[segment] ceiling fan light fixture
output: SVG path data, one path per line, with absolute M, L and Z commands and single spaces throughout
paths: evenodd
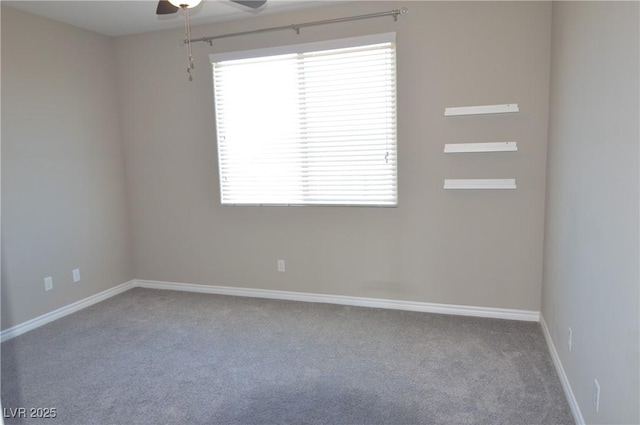
M 183 9 L 188 8 L 192 8 L 198 6 L 201 2 L 201 0 L 168 0 L 170 3 L 176 7 L 183 8 Z

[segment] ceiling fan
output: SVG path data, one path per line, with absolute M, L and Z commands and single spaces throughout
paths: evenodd
M 185 23 L 185 39 L 184 41 L 187 46 L 188 58 L 188 64 L 187 71 L 189 81 L 193 80 L 191 72 L 194 68 L 194 62 L 191 47 L 191 33 L 189 17 L 189 9 L 198 6 L 201 2 L 201 0 L 159 0 L 156 11 L 156 15 L 164 15 L 173 14 L 182 9 L 184 13 Z M 230 0 L 231 2 L 253 9 L 258 9 L 264 5 L 268 0 Z
M 182 8 L 191 8 L 197 6 L 201 1 L 187 0 L 160 0 L 156 10 L 156 14 L 161 15 L 173 14 Z M 257 9 L 264 5 L 267 0 L 230 0 L 230 1 L 252 9 Z

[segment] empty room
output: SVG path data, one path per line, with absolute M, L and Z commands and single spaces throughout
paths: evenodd
M 640 3 L 635 1 L 433 1 L 148 0 L 142 1 L 1 1 L 1 418 L 4 424 L 532 424 L 640 424 Z

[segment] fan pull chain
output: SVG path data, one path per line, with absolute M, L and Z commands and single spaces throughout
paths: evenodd
M 192 55 L 191 38 L 191 33 L 189 15 L 188 8 L 185 6 L 183 6 L 183 10 L 185 19 L 185 34 L 186 38 L 185 43 L 187 44 L 188 60 L 187 72 L 189 81 L 193 81 L 193 78 L 191 72 L 194 68 L 194 60 Z

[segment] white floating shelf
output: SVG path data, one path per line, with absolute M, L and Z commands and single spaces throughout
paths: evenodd
M 482 143 L 465 143 L 445 144 L 444 149 L 444 153 L 457 153 L 480 152 L 497 152 L 518 151 L 517 142 L 486 142 Z
M 515 179 L 444 179 L 444 189 L 516 189 L 516 183 Z
M 487 114 L 508 113 L 519 112 L 518 104 L 501 104 L 497 105 L 483 105 L 479 106 L 457 107 L 451 107 L 445 108 L 444 115 L 447 116 L 475 115 L 482 114 Z

